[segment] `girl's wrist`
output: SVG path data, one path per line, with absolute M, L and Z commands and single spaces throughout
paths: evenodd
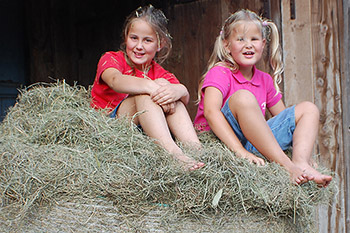
M 150 95 L 156 91 L 160 86 L 155 82 L 153 80 L 147 79 L 147 86 L 146 84 L 147 93 Z

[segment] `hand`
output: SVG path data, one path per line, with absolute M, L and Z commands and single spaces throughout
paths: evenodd
M 242 158 L 249 159 L 247 160 L 251 163 L 254 163 L 258 165 L 258 166 L 262 166 L 266 164 L 265 163 L 264 159 L 260 158 L 244 149 L 243 149 L 239 151 L 237 151 L 235 152 L 236 156 Z
M 156 103 L 160 105 L 166 105 L 172 103 L 173 103 L 179 99 L 180 98 L 177 90 L 170 82 L 164 79 L 156 79 L 155 81 L 160 87 L 154 92 L 151 95 L 152 100 Z
M 175 104 L 173 103 L 169 103 L 171 104 L 160 105 L 162 108 L 164 113 L 170 115 L 174 113 L 175 113 Z

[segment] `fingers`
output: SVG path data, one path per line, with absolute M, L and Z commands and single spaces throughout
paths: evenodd
M 161 88 L 160 88 L 152 95 L 151 96 L 152 100 L 156 103 L 160 105 L 168 104 L 172 102 L 176 101 L 176 94 L 168 90 Z
M 263 166 L 265 165 L 265 161 L 262 159 L 255 156 L 255 159 L 254 157 L 252 158 L 248 158 L 249 162 L 252 163 L 253 163 L 259 166 Z
M 168 114 L 172 115 L 171 114 L 175 113 L 175 104 L 173 103 L 169 103 L 171 104 L 160 105 L 162 108 L 164 113 Z
M 159 88 L 150 95 L 153 101 L 159 105 L 168 104 L 177 100 L 181 97 L 180 94 L 175 87 L 171 85 L 173 84 L 168 83 L 163 85 L 162 86 L 161 84 Z
M 245 150 L 244 151 L 238 152 L 236 152 L 236 155 L 239 157 L 246 158 L 251 163 L 253 163 L 259 166 L 264 166 L 265 164 L 265 163 L 264 159 L 261 158 Z

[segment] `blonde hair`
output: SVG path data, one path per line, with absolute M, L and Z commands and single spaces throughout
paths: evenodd
M 125 42 L 129 32 L 131 26 L 134 21 L 138 19 L 141 19 L 148 23 L 154 30 L 157 36 L 158 44 L 158 48 L 160 49 L 157 53 L 155 58 L 154 58 L 157 63 L 161 64 L 168 57 L 170 53 L 172 48 L 172 44 L 171 37 L 169 33 L 167 28 L 168 20 L 162 11 L 153 7 L 152 5 L 147 5 L 149 6 L 140 7 L 133 11 L 127 18 L 124 24 L 123 34 L 122 34 L 124 41 L 121 45 L 121 50 L 125 52 L 126 48 Z
M 270 65 L 273 71 L 272 77 L 274 81 L 274 85 L 278 93 L 280 90 L 278 84 L 280 84 L 282 80 L 282 74 L 284 69 L 282 59 L 282 54 L 279 41 L 279 33 L 276 25 L 271 21 L 262 18 L 252 11 L 243 9 L 232 14 L 225 20 L 224 24 L 221 29 L 220 34 L 216 39 L 213 51 L 209 59 L 206 72 L 201 78 L 199 83 L 198 94 L 198 104 L 201 98 L 201 90 L 205 76 L 210 69 L 217 65 L 222 65 L 230 68 L 232 72 L 236 72 L 239 70 L 239 66 L 234 60 L 231 55 L 227 52 L 224 45 L 224 41 L 228 39 L 237 23 L 243 21 L 251 21 L 255 22 L 259 29 L 261 30 L 263 39 L 266 39 L 270 49 L 269 53 L 270 57 L 269 59 Z

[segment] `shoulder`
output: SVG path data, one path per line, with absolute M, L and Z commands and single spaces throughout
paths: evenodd
M 154 61 L 152 61 L 152 72 L 149 72 L 149 74 L 151 73 L 153 74 L 151 78 L 154 79 L 164 78 L 165 79 L 174 84 L 180 83 L 179 81 L 174 74 L 170 72 L 161 66 L 161 65 Z
M 223 76 L 230 77 L 232 76 L 232 71 L 229 67 L 219 64 L 218 64 L 213 67 L 207 72 L 206 77 L 211 78 L 209 77 L 214 77 L 214 78 L 219 76 Z
M 205 75 L 204 81 L 203 82 L 202 89 L 209 87 L 214 87 L 220 90 L 223 95 L 224 96 L 225 96 L 229 93 L 232 86 L 233 77 L 233 73 L 231 69 L 229 67 L 221 65 L 222 64 L 217 64 L 208 71 Z
M 102 54 L 101 59 L 102 60 L 113 60 L 121 62 L 119 61 L 125 61 L 125 57 L 123 52 L 121 51 L 116 51 L 118 52 L 113 51 L 109 51 Z
M 98 64 L 98 70 L 100 70 L 100 74 L 102 74 L 102 72 L 108 68 L 114 68 L 118 69 L 121 73 L 126 74 L 131 72 L 132 71 L 131 67 L 127 64 L 127 62 L 125 58 L 124 52 L 120 51 L 117 52 L 111 51 L 107 52 L 105 52 L 101 57 Z

